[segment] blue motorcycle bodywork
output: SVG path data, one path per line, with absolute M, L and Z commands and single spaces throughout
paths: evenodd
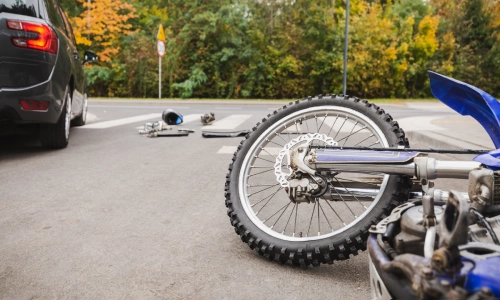
M 492 96 L 478 88 L 468 84 L 445 76 L 431 71 L 428 72 L 430 78 L 432 94 L 442 102 L 462 115 L 469 115 L 479 122 L 487 132 L 497 149 L 488 153 L 477 156 L 474 160 L 479 162 L 495 170 L 500 169 L 500 142 L 500 103 Z

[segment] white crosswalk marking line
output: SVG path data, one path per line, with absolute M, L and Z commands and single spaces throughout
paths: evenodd
M 262 156 L 278 156 L 279 152 L 283 149 L 282 148 L 276 147 L 264 147 L 265 151 L 261 151 L 259 155 Z M 223 147 L 219 149 L 217 153 L 220 154 L 232 154 L 237 151 L 237 146 L 223 146 Z
M 413 131 L 442 131 L 447 129 L 437 125 L 432 124 L 432 121 L 447 117 L 447 115 L 438 115 L 436 116 L 431 116 L 411 117 L 400 119 L 398 120 L 399 126 L 408 132 Z
M 161 114 L 155 113 L 153 114 L 143 115 L 120 119 L 109 121 L 95 123 L 83 126 L 82 128 L 87 129 L 103 129 L 122 125 L 139 122 L 142 121 L 154 119 L 161 118 Z
M 162 115 L 158 113 L 149 114 L 120 119 L 102 122 L 90 124 L 84 126 L 79 128 L 90 129 L 104 129 L 118 126 L 150 120 L 161 120 Z M 184 116 L 183 124 L 194 121 L 200 118 L 201 114 L 192 114 Z
M 192 114 L 184 116 L 183 117 L 183 123 L 180 125 L 187 123 L 197 120 L 200 120 L 200 117 L 203 115 L 201 114 Z
M 221 154 L 232 154 L 236 152 L 237 148 L 237 146 L 224 146 L 216 153 Z
M 227 130 L 234 129 L 243 123 L 251 117 L 253 115 L 231 115 L 218 121 L 216 121 L 211 125 L 206 126 L 202 127 L 202 130 Z

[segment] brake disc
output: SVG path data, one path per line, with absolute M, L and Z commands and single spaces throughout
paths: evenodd
M 326 145 L 331 146 L 336 146 L 339 144 L 330 137 L 324 134 L 314 133 L 307 133 L 309 134 L 302 135 L 292 140 L 285 145 L 276 158 L 276 162 L 274 166 L 274 172 L 276 179 L 282 187 L 289 187 L 290 185 L 288 179 L 290 175 L 292 175 L 293 171 L 290 166 L 291 164 L 291 153 L 297 145 L 307 144 L 310 145 L 314 140 L 322 142 Z M 283 172 L 283 167 L 286 166 L 289 172 L 287 173 Z M 283 160 L 287 156 L 287 164 L 283 166 Z

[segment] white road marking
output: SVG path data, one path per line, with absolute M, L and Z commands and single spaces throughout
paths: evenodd
M 237 146 L 224 146 L 216 153 L 221 154 L 232 154 L 236 152 L 237 148 Z
M 443 115 L 438 115 L 436 116 L 410 117 L 397 120 L 399 125 L 405 132 L 416 131 L 442 131 L 447 129 L 437 125 L 432 124 L 432 120 L 443 119 L 449 116 Z
M 278 156 L 279 152 L 283 149 L 282 148 L 276 147 L 265 147 L 263 151 L 262 151 L 257 155 L 262 156 Z M 218 150 L 217 154 L 234 154 L 235 151 L 236 153 L 237 147 L 238 146 L 223 146 Z
M 89 129 L 104 129 L 122 125 L 139 122 L 142 121 L 149 120 L 157 118 L 161 118 L 161 114 L 157 113 L 153 113 L 155 114 L 150 114 L 137 116 L 126 118 L 114 120 L 95 123 L 82 127 L 82 128 Z
M 94 105 L 89 105 L 89 108 L 134 108 L 147 109 L 156 108 L 165 109 L 165 106 L 141 105 L 143 106 L 136 105 L 138 106 L 130 105 L 106 105 L 92 104 Z M 173 106 L 169 106 L 169 108 L 176 109 L 190 109 L 190 107 L 183 107 Z
M 202 130 L 229 130 L 234 129 L 243 123 L 253 115 L 231 115 L 218 121 L 216 121 L 211 125 L 209 125 L 202 127 Z
M 196 120 L 200 120 L 200 117 L 203 115 L 201 114 L 191 114 L 183 116 L 183 123 L 180 125 L 185 124 Z
M 86 122 L 92 122 L 97 120 L 98 119 L 97 116 L 91 113 L 87 112 Z
M 417 103 L 408 102 L 407 104 L 406 102 L 406 106 L 412 109 L 425 110 L 434 112 L 438 111 L 443 112 L 455 112 L 453 109 L 440 102 L 435 102 L 427 103 L 423 102 Z
M 158 119 L 156 120 L 161 120 L 162 115 L 158 113 L 149 114 L 120 119 L 108 121 L 95 123 L 91 124 L 81 127 L 87 129 L 104 129 L 124 125 L 144 121 Z M 192 114 L 184 116 L 184 120 L 183 124 L 194 121 L 200 118 L 201 114 Z

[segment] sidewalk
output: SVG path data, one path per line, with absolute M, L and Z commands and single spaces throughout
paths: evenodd
M 425 114 L 397 120 L 401 128 L 403 128 L 410 142 L 410 146 L 415 145 L 438 149 L 494 149 L 493 143 L 484 129 L 476 120 L 469 116 L 462 116 L 443 104 L 438 102 L 430 103 L 418 102 L 403 104 L 403 105 L 413 109 L 426 110 L 435 114 L 427 116 Z M 435 115 L 441 111 L 442 114 Z M 422 114 L 421 111 L 415 113 Z

